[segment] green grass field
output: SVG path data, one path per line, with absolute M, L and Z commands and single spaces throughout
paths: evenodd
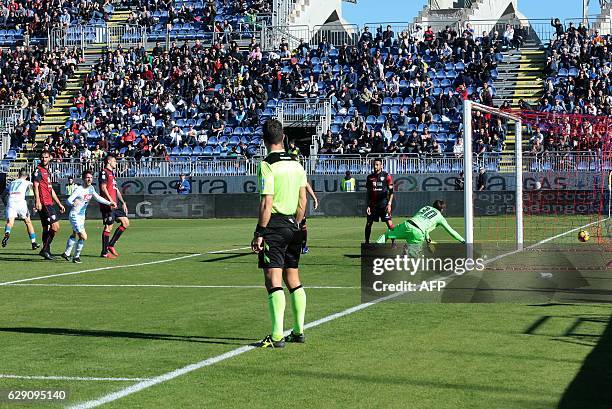
M 360 305 L 360 249 L 364 220 L 355 218 L 310 218 L 309 227 L 310 254 L 302 257 L 301 272 L 308 296 L 307 323 L 328 317 L 328 321 L 308 330 L 306 345 L 292 344 L 281 350 L 241 349 L 270 333 L 263 277 L 248 246 L 255 220 L 136 220 L 116 247 L 122 256 L 116 260 L 99 259 L 99 221 L 88 221 L 89 236 L 81 266 L 63 261 L 46 262 L 29 250 L 23 226 L 15 226 L 9 247 L 0 250 L 0 390 L 25 389 L 66 389 L 70 396 L 63 406 L 94 402 L 80 407 L 93 407 L 107 399 L 106 408 L 432 408 L 603 409 L 612 407 L 612 332 L 610 304 L 419 304 L 388 302 L 346 311 Z M 477 232 L 484 241 L 501 240 L 495 227 L 509 224 L 507 220 L 478 221 Z M 63 250 L 70 225 L 62 221 L 62 230 L 53 247 L 54 254 Z M 548 238 L 549 227 L 526 226 L 533 241 Z M 0 407 L 49 407 L 49 404 L 0 402 Z M 292 320 L 288 300 L 286 323 L 289 330 Z M 172 372 L 198 362 L 197 369 Z M 433 238 L 442 241 L 448 237 L 440 230 Z M 216 357 L 228 353 L 235 356 L 216 362 Z M 380 223 L 373 232 L 373 238 L 384 231 Z M 451 223 L 462 231 L 460 219 L 451 219 Z M 583 222 L 574 220 L 564 225 L 570 228 Z M 601 281 L 612 279 L 601 272 Z M 331 316 L 344 311 L 343 317 Z

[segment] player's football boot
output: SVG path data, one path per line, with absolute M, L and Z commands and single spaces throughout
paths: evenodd
M 70 256 L 69 256 L 64 253 L 62 253 L 61 256 L 64 260 L 69 261 L 70 261 Z
M 32 249 L 32 250 L 36 250 L 36 249 L 40 248 L 40 244 L 39 244 L 35 242 L 33 243 L 31 243 Z
M 115 248 L 112 246 L 108 246 L 107 249 L 107 251 L 116 257 L 120 256 L 119 255 Z
M 2 247 L 6 247 L 8 243 L 10 236 L 7 232 L 4 236 L 1 243 Z
M 55 257 L 50 254 L 50 252 L 44 250 L 44 249 L 38 254 L 41 256 L 45 259 L 48 260 L 55 260 Z
M 308 246 L 304 246 L 302 249 L 301 253 L 303 254 L 307 254 L 309 253 L 309 249 Z
M 305 343 L 305 336 L 302 332 L 302 334 L 296 334 L 292 331 L 289 335 L 285 337 L 285 342 L 294 343 Z
M 271 335 L 268 335 L 261 341 L 257 344 L 258 347 L 263 348 L 282 348 L 285 346 L 285 342 L 284 338 L 278 341 L 273 341 Z
M 108 253 L 102 253 L 101 256 L 103 258 L 112 259 L 116 259 L 116 256 L 112 255 L 114 254 Z
M 81 257 L 74 257 L 72 261 L 73 263 L 77 263 L 78 264 L 82 263 L 81 259 L 79 258 Z

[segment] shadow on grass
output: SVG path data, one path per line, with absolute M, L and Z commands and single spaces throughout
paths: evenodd
M 205 263 L 218 262 L 228 260 L 241 257 L 252 255 L 256 254 L 254 253 L 248 252 L 250 253 L 225 253 L 223 254 L 228 254 L 221 257 L 217 257 L 212 259 L 203 260 L 199 261 Z
M 566 389 L 556 409 L 611 409 L 612 403 L 612 316 L 608 318 L 607 325 L 598 342 L 594 347 L 585 360 L 577 375 Z
M 359 254 L 344 254 L 344 257 L 354 259 L 360 259 L 361 257 L 361 255 Z
M 475 397 L 493 400 L 504 400 L 516 403 L 511 407 L 524 408 L 533 408 L 536 404 L 540 407 L 545 404 L 550 406 L 550 401 L 544 398 L 536 391 L 527 391 L 518 386 L 493 385 L 485 380 L 481 382 L 470 380 L 463 382 L 454 382 L 437 379 L 419 379 L 422 375 L 407 376 L 395 373 L 369 374 L 359 374 L 355 372 L 327 372 L 319 370 L 313 370 L 292 368 L 288 370 L 281 370 L 276 374 L 286 379 L 299 378 L 325 380 L 333 383 L 338 382 L 366 384 L 379 384 L 385 387 L 400 387 L 404 393 L 410 394 L 411 389 L 426 388 L 434 394 L 441 390 L 468 393 Z M 266 368 L 249 368 L 248 373 L 265 376 Z M 242 367 L 240 371 L 247 371 Z M 411 408 L 407 404 L 405 408 Z M 513 395 L 512 397 L 503 395 Z
M 24 327 L 0 327 L 0 332 L 19 333 L 24 334 L 70 336 L 95 337 L 106 338 L 121 338 L 187 342 L 216 344 L 237 345 L 244 345 L 244 342 L 238 341 L 253 341 L 256 339 L 233 337 L 217 337 L 195 336 L 190 336 L 166 334 L 144 333 L 120 331 L 75 329 L 67 328 Z
M 30 256 L 33 258 L 30 258 L 26 255 L 22 255 L 22 257 L 0 257 L 0 261 L 10 261 L 25 262 L 23 261 L 32 262 L 50 262 L 48 261 L 43 259 L 39 256 L 33 256 L 35 255 Z

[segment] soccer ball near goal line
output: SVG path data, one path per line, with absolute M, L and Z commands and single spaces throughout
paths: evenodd
M 587 230 L 580 230 L 578 234 L 578 240 L 581 242 L 586 242 L 589 240 L 590 236 Z

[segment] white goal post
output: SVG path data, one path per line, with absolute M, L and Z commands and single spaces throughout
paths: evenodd
M 472 133 L 472 111 L 475 110 L 505 118 L 515 122 L 515 161 L 514 165 L 515 173 L 516 199 L 515 203 L 516 221 L 516 240 L 517 250 L 522 250 L 524 242 L 523 227 L 523 204 L 522 145 L 522 121 L 520 117 L 497 109 L 465 99 L 463 107 L 464 114 L 463 121 L 464 163 L 464 194 L 465 208 L 464 212 L 465 234 L 465 239 L 469 249 L 473 249 L 474 236 L 473 186 L 474 168 L 473 164 Z

